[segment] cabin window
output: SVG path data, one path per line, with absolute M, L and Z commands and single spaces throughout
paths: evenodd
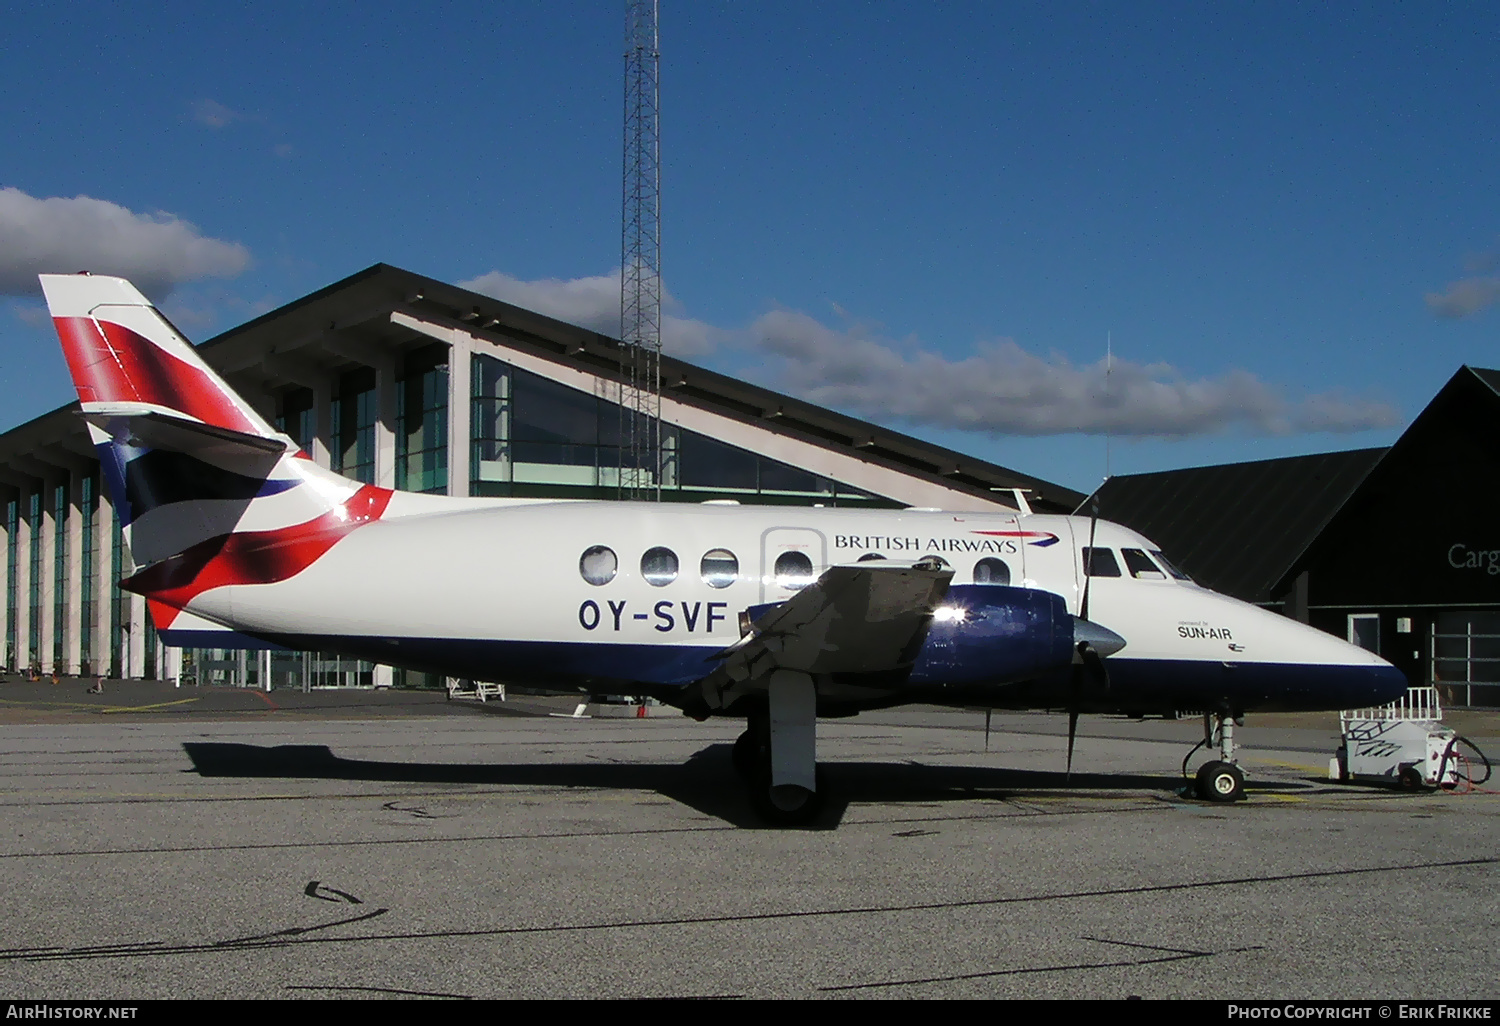
M 1082 551 L 1082 562 L 1085 576 L 1094 577 L 1118 577 L 1122 576 L 1120 568 L 1112 550 L 1106 548 L 1084 547 Z
M 789 590 L 799 590 L 814 581 L 813 565 L 808 555 L 802 551 L 790 550 L 780 554 L 774 562 L 774 575 L 777 586 Z
M 973 580 L 975 584 L 986 585 L 1008 586 L 1011 581 L 1010 569 L 1007 563 L 997 558 L 987 557 L 980 560 L 975 564 L 973 572 Z
M 1143 550 L 1131 548 L 1124 548 L 1120 551 L 1124 557 L 1127 569 L 1132 577 L 1137 579 L 1156 580 L 1165 580 L 1166 576 L 1146 554 Z
M 713 588 L 727 588 L 738 579 L 738 558 L 727 549 L 714 549 L 706 553 L 701 559 L 700 570 L 702 581 Z
M 1160 550 L 1152 550 L 1151 554 L 1166 572 L 1175 579 L 1185 581 L 1192 580 L 1189 576 L 1167 559 Z
M 679 567 L 678 556 L 671 550 L 664 547 L 652 547 L 641 558 L 641 575 L 648 583 L 656 587 L 666 586 L 677 578 Z
M 579 566 L 581 576 L 591 585 L 602 586 L 614 579 L 618 570 L 618 559 L 613 550 L 605 546 L 597 545 L 589 548 L 582 555 Z

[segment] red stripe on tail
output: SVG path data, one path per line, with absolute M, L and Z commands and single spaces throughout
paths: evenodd
M 192 599 L 211 589 L 224 586 L 276 583 L 296 575 L 320 558 L 350 531 L 381 518 L 393 494 L 391 490 L 367 484 L 340 507 L 302 524 L 265 531 L 232 534 L 206 540 L 173 557 L 157 562 L 120 583 L 123 589 L 148 596 L 158 629 L 166 627 Z
M 211 376 L 121 325 L 85 317 L 57 317 L 53 319 L 81 402 L 142 402 L 180 411 L 206 423 L 252 434 L 259 434 L 263 430 L 249 420 Z

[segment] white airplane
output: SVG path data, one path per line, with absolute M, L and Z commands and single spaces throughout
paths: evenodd
M 824 796 L 816 768 L 816 718 L 911 703 L 1068 710 L 1070 758 L 1079 713 L 1201 711 L 1218 755 L 1196 777 L 1200 797 L 1228 801 L 1243 795 L 1243 775 L 1234 759 L 1233 723 L 1247 711 L 1348 709 L 1388 702 L 1405 692 L 1405 676 L 1377 656 L 1318 630 L 1195 585 L 1142 536 L 1120 525 L 1081 516 L 460 498 L 407 493 L 352 481 L 319 467 L 224 383 L 145 297 L 124 279 L 84 274 L 40 277 L 137 572 L 121 585 L 144 596 L 165 644 L 223 647 L 226 630 L 292 649 L 328 651 L 454 677 L 556 686 L 595 694 L 652 695 L 700 719 L 724 715 L 749 721 L 733 752 L 757 812 L 772 823 L 805 823 L 816 817 Z

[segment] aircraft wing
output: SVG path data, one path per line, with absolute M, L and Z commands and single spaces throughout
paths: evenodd
M 816 582 L 753 620 L 749 634 L 721 654 L 723 672 L 733 682 L 765 677 L 776 668 L 812 674 L 878 672 L 910 666 L 925 639 L 933 611 L 945 596 L 954 571 L 933 559 L 912 563 L 878 561 L 830 567 Z

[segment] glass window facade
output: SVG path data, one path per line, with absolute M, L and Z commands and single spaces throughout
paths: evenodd
M 7 583 L 6 598 L 8 615 L 5 658 L 4 665 L 12 671 L 20 669 L 15 663 L 18 649 L 17 585 L 18 581 L 18 555 L 21 499 L 10 499 L 5 504 L 5 520 L 7 535 Z
M 42 493 L 33 490 L 28 497 L 28 522 L 27 526 L 30 554 L 28 603 L 29 607 L 29 662 L 32 667 L 40 667 L 42 627 L 42 574 L 45 568 L 42 559 Z
M 397 386 L 396 479 L 398 489 L 434 493 L 446 493 L 448 481 L 447 459 L 448 445 L 448 346 L 434 345 L 408 355 L 403 364 L 403 372 Z
M 361 368 L 340 377 L 338 390 L 332 408 L 333 437 L 331 441 L 332 469 L 350 478 L 366 483 L 375 483 L 375 426 L 379 410 L 374 368 Z
M 126 677 L 125 644 L 130 620 L 128 594 L 121 589 L 118 582 L 125 576 L 126 556 L 123 543 L 123 536 L 118 518 L 112 518 L 112 543 L 110 549 L 110 558 L 112 627 L 108 644 L 110 675 L 118 677 Z M 101 642 L 101 657 L 105 647 Z
M 281 397 L 280 412 L 275 426 L 293 439 L 304 453 L 311 453 L 316 433 L 316 415 L 313 391 L 304 388 L 287 392 Z
M 64 483 L 53 486 L 51 490 L 52 531 L 53 537 L 52 585 L 52 665 L 57 668 L 66 664 L 67 591 L 67 559 L 68 485 Z
M 471 491 L 472 495 L 614 498 L 619 494 L 622 426 L 618 397 L 600 396 L 557 383 L 485 355 L 475 353 L 471 370 Z M 663 425 L 661 485 L 664 500 L 698 502 L 718 497 L 762 504 L 815 504 L 881 508 L 901 505 L 868 492 L 768 458 L 690 430 Z

